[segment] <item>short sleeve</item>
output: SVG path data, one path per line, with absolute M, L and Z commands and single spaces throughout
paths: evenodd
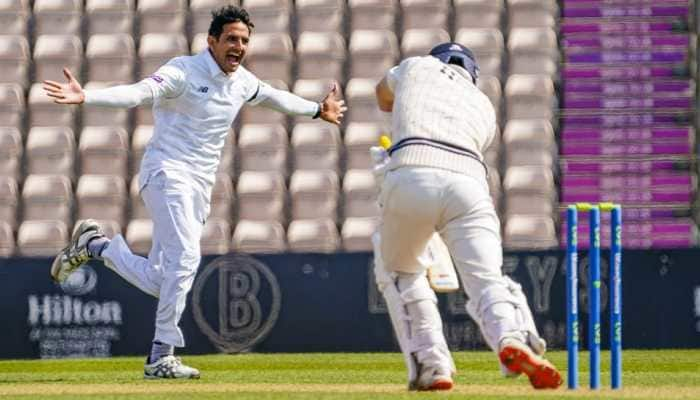
M 393 93 L 395 90 L 396 84 L 399 78 L 398 76 L 399 66 L 395 66 L 388 70 L 385 78 L 388 86 L 391 90 Z
M 186 82 L 184 68 L 175 62 L 172 61 L 161 67 L 154 73 L 147 77 L 143 80 L 149 87 L 152 91 L 153 99 L 162 98 L 175 98 L 182 94 L 184 90 Z

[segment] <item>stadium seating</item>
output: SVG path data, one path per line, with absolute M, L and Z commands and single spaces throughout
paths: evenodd
M 293 160 L 294 168 L 300 170 L 328 170 L 339 173 L 340 149 L 341 145 L 340 138 L 340 131 L 338 127 L 333 125 L 323 123 L 297 123 L 292 131 L 291 142 L 293 153 Z
M 134 0 L 86 0 L 85 14 L 88 24 L 88 33 L 90 36 L 98 34 L 126 34 L 131 35 L 133 30 L 134 16 Z
M 34 23 L 34 32 L 36 36 L 49 34 L 68 35 L 79 35 L 82 22 L 83 0 L 35 0 L 33 9 Z
M 71 181 L 66 176 L 58 175 L 28 175 L 24 182 L 21 195 L 22 199 L 22 217 L 23 221 L 39 220 L 56 220 L 60 221 L 67 226 L 70 226 L 72 221 L 72 211 L 74 199 Z
M 241 127 L 238 140 L 238 146 L 240 150 L 239 160 L 241 171 L 265 171 L 278 172 L 284 176 L 288 176 L 288 169 L 287 165 L 288 157 L 288 135 L 286 130 L 282 124 L 246 124 Z
M 31 58 L 31 54 L 29 50 L 29 43 L 26 37 L 22 35 L 8 35 L 4 36 L 0 36 L 0 84 L 13 83 L 20 84 L 23 88 L 27 88 L 29 84 L 29 70 Z
M 20 178 L 22 157 L 24 150 L 22 142 L 22 137 L 19 130 L 15 127 L 0 127 L 0 177 L 9 177 L 16 180 Z
M 59 220 L 34 220 L 22 222 L 18 230 L 16 244 L 17 245 L 18 255 L 30 257 L 54 257 L 68 243 L 69 237 L 68 229 L 65 223 Z
M 378 80 L 403 58 L 426 54 L 436 43 L 454 39 L 475 51 L 481 70 L 478 86 L 495 107 L 499 131 L 484 156 L 492 198 L 501 218 L 505 248 L 517 249 L 550 248 L 559 245 L 564 227 L 563 206 L 572 202 L 607 200 L 623 202 L 625 211 L 625 247 L 685 247 L 697 245 L 697 228 L 692 216 L 698 172 L 687 167 L 696 156 L 695 125 L 691 121 L 696 94 L 692 57 L 697 56 L 696 39 L 687 33 L 688 10 L 674 8 L 673 15 L 626 15 L 624 33 L 612 18 L 598 17 L 615 10 L 609 2 L 537 0 L 231 0 L 249 10 L 255 25 L 245 66 L 271 86 L 293 92 L 312 101 L 320 101 L 335 81 L 349 108 L 342 125 L 334 126 L 302 116 L 293 118 L 262 106 L 244 107 L 222 151 L 210 216 L 202 240 L 202 253 L 309 251 L 369 251 L 377 210 L 369 150 L 383 133 L 390 133 L 390 116 L 377 109 L 374 90 Z M 120 176 L 122 188 L 111 203 L 122 215 L 103 220 L 112 232 L 123 231 L 142 255 L 150 249 L 151 223 L 138 193 L 138 172 L 145 147 L 153 134 L 151 105 L 131 110 L 86 106 L 56 106 L 40 86 L 43 79 L 63 81 L 62 67 L 68 66 L 85 88 L 92 89 L 131 82 L 150 75 L 172 57 L 204 51 L 212 9 L 225 4 L 218 0 L 0 0 L 0 184 L 7 196 L 0 196 L 0 256 L 15 254 L 48 254 L 67 239 L 75 222 L 96 212 L 83 206 L 82 200 L 96 195 L 85 192 L 84 184 L 96 174 Z M 579 231 L 581 245 L 588 243 L 585 221 Z M 41 215 L 46 204 L 57 207 L 55 215 Z M 651 66 L 657 77 L 644 76 Z M 38 181 L 48 187 L 37 191 Z
M 74 176 L 75 144 L 74 133 L 70 128 L 64 127 L 33 127 L 28 134 L 26 144 L 26 174 L 58 174 L 63 175 L 72 179 Z
M 28 21 L 31 14 L 29 4 L 29 0 L 15 0 L 11 1 L 3 1 L 0 5 L 0 35 L 26 35 L 28 30 Z
M 340 239 L 337 227 L 333 221 L 329 219 L 303 219 L 301 220 L 295 220 L 290 223 L 287 234 L 288 245 L 290 251 L 295 252 L 330 253 L 339 250 Z
M 242 219 L 237 223 L 233 236 L 231 244 L 231 249 L 235 251 L 253 253 L 279 253 L 287 250 L 286 237 L 284 229 L 279 221 L 267 221 L 263 220 L 257 221 Z
M 17 222 L 17 216 L 19 201 L 19 191 L 16 179 L 12 177 L 0 175 L 0 220 L 12 229 L 16 228 Z
M 79 138 L 78 151 L 80 168 L 79 166 L 80 174 L 115 175 L 123 177 L 128 176 L 128 155 L 129 147 L 127 134 L 125 130 L 117 127 L 87 126 L 82 131 Z
M 238 196 L 238 218 L 243 219 L 262 221 L 269 220 L 283 222 L 285 219 L 286 188 L 283 176 L 277 172 L 243 171 L 238 178 L 236 192 Z
M 127 198 L 127 194 L 126 185 L 124 179 L 121 175 L 84 175 L 79 178 L 75 195 L 77 204 L 77 219 L 85 219 L 97 217 L 103 220 L 115 221 L 121 226 L 125 224 L 125 206 Z

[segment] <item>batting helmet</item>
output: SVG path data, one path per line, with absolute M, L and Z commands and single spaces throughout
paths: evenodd
M 475 85 L 479 74 L 479 69 L 474 54 L 466 47 L 457 43 L 451 42 L 436 45 L 430 52 L 429 55 L 437 58 L 444 63 L 457 65 L 469 72 L 473 79 Z

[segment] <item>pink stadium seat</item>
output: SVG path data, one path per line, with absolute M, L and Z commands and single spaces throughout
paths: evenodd
M 504 0 L 454 0 L 455 16 L 455 25 L 458 27 L 483 28 L 492 28 L 501 29 L 502 17 L 505 10 Z
M 22 137 L 19 130 L 14 127 L 0 127 L 0 176 L 10 177 L 14 179 L 20 179 L 21 166 L 23 151 Z
M 262 221 L 240 220 L 237 224 L 232 238 L 231 249 L 238 252 L 251 253 L 280 253 L 287 250 L 286 237 L 284 229 L 278 221 Z
M 73 193 L 70 180 L 66 176 L 56 175 L 28 175 L 24 182 L 22 190 L 22 200 L 23 220 L 59 220 L 68 226 L 72 220 Z
M 132 82 L 134 78 L 135 45 L 131 35 L 123 34 L 97 34 L 91 36 L 87 44 L 86 57 L 88 64 L 88 70 L 87 79 L 90 81 L 105 82 Z
M 289 250 L 293 252 L 308 252 L 331 253 L 337 251 L 339 247 L 340 241 L 338 230 L 334 222 L 329 219 L 307 219 L 303 220 L 295 220 L 290 223 L 287 234 L 287 238 L 289 246 Z
M 504 248 L 512 250 L 537 250 L 553 248 L 557 246 L 556 234 L 553 221 L 551 217 L 519 215 L 514 215 L 507 218 L 505 222 L 504 233 Z
M 0 221 L 9 225 L 13 230 L 17 224 L 17 219 L 19 196 L 18 182 L 12 177 L 0 175 Z
M 347 218 L 344 222 L 341 229 L 342 245 L 342 250 L 350 252 L 363 252 L 372 251 L 373 249 L 371 238 L 373 234 L 376 230 L 377 220 L 376 218 Z
M 82 175 L 78 181 L 76 192 L 77 210 L 77 219 L 97 218 L 107 220 L 116 221 L 119 225 L 123 225 L 126 221 L 125 206 L 127 199 L 126 185 L 123 177 L 115 175 Z
M 343 70 L 346 58 L 345 42 L 342 36 L 336 32 L 307 32 L 301 33 L 297 42 L 297 55 L 298 77 L 302 79 L 330 79 L 342 82 L 344 79 L 344 72 Z
M 556 0 L 507 0 L 508 5 L 509 23 L 512 28 L 525 27 L 547 27 L 552 28 L 556 27 L 559 10 Z
M 138 52 L 140 60 L 140 77 L 143 78 L 150 75 L 172 58 L 177 56 L 189 54 L 189 48 L 184 34 L 180 33 L 149 33 L 142 35 Z
M 80 31 L 82 18 L 83 0 L 34 0 L 34 29 L 35 35 L 56 34 L 80 35 Z
M 401 0 L 402 14 L 402 27 L 404 31 L 408 29 L 420 29 L 431 28 L 448 29 L 448 19 L 450 11 L 450 0 Z
M 289 191 L 291 199 L 291 215 L 293 220 L 306 219 L 328 219 L 333 221 L 337 220 L 339 184 L 337 175 L 334 171 L 326 170 L 297 170 L 291 175 Z
M 387 30 L 358 30 L 352 32 L 349 45 L 349 56 L 351 61 L 349 78 L 366 78 L 378 81 L 383 77 L 387 70 L 398 62 L 399 56 L 399 47 L 395 32 Z
M 12 35 L 0 36 L 0 84 L 11 83 L 15 83 L 19 84 L 24 88 L 29 87 L 29 79 L 28 74 L 31 61 L 31 54 L 29 48 L 29 44 L 26 37 L 22 35 Z
M 256 33 L 268 33 L 272 32 L 289 33 L 290 17 L 293 5 L 291 0 L 245 0 L 243 6 L 250 14 L 252 22 L 255 24 L 255 29 Z
M 23 128 L 23 123 L 25 107 L 25 98 L 23 88 L 18 84 L 0 84 L 0 126 L 9 127 L 14 127 L 18 129 Z
M 312 122 L 308 123 L 300 123 L 296 124 L 292 132 L 291 142 L 294 156 L 294 168 L 304 170 L 323 169 L 337 172 L 339 168 L 340 150 L 340 131 L 337 126 L 325 123 L 319 123 Z
M 40 83 L 35 83 L 30 88 L 28 101 L 29 109 L 29 125 L 33 127 L 39 127 L 60 126 L 72 128 L 74 127 L 75 118 L 77 107 L 65 106 L 59 106 L 54 103 L 52 98 L 48 97 L 45 92 Z
M 141 35 L 152 33 L 166 33 L 181 34 L 185 32 L 185 24 L 187 16 L 187 0 L 139 0 L 137 8 L 139 19 L 139 31 Z
M 516 119 L 508 121 L 504 131 L 503 140 L 505 146 L 506 166 L 525 165 L 539 165 L 551 169 L 554 155 L 558 150 L 552 126 L 547 120 L 541 120 L 531 119 L 525 120 Z
M 265 80 L 281 80 L 288 86 L 292 81 L 291 68 L 292 70 L 293 48 L 292 41 L 289 34 L 280 32 L 272 33 L 255 33 L 251 37 L 246 64 L 249 69 L 255 73 L 258 78 Z
M 80 135 L 78 148 L 80 163 L 80 174 L 111 175 L 127 176 L 128 168 L 128 155 L 129 149 L 128 136 L 125 130 L 121 128 L 103 126 L 97 127 L 93 126 L 89 126 L 84 128 Z
M 506 111 L 508 119 L 542 119 L 551 121 L 554 116 L 554 111 L 557 106 L 557 100 L 552 79 L 548 76 L 544 75 L 510 75 L 506 83 L 505 90 Z
M 369 151 L 370 147 L 378 145 L 380 137 L 383 131 L 381 125 L 377 123 L 364 123 L 352 122 L 347 125 L 345 132 L 344 141 L 346 153 L 346 163 L 348 169 L 369 169 L 373 166 Z
M 423 56 L 429 54 L 430 51 L 436 44 L 450 41 L 450 37 L 446 30 L 441 29 L 412 29 L 406 30 L 403 34 L 401 42 L 401 50 L 403 58 L 417 56 Z
M 395 20 L 397 12 L 397 0 L 348 0 L 351 17 L 351 31 L 363 29 L 381 29 L 394 30 Z
M 382 123 L 388 120 L 388 116 L 384 113 L 380 111 L 376 104 L 375 87 L 379 79 L 354 78 L 349 81 L 346 87 L 346 100 L 348 107 L 345 118 L 346 122 L 365 122 Z
M 346 0 L 296 0 L 296 13 L 298 25 L 298 30 L 301 32 L 311 31 L 316 32 L 338 32 L 342 31 L 344 16 L 345 16 Z
M 379 215 L 379 207 L 377 201 L 378 191 L 373 171 L 365 169 L 352 169 L 347 171 L 343 179 L 343 214 L 345 218 L 353 217 L 354 218 L 375 217 Z
M 240 167 L 242 171 L 271 171 L 278 172 L 285 176 L 287 175 L 288 146 L 288 134 L 285 128 L 280 124 L 246 124 L 241 127 L 238 139 L 238 147 L 240 150 Z
M 283 176 L 281 174 L 273 172 L 243 171 L 238 179 L 236 192 L 238 196 L 238 217 L 241 219 L 258 220 L 256 221 L 267 220 L 284 221 L 285 217 L 284 213 L 285 207 L 286 189 Z
M 29 5 L 29 0 L 12 0 L 8 1 L 4 1 L 0 3 L 0 35 L 26 35 L 27 33 L 28 21 L 31 13 Z
M 71 70 L 76 77 L 80 79 L 80 73 L 83 61 L 83 49 L 81 39 L 76 35 L 66 35 L 52 34 L 38 36 L 34 47 L 35 75 L 35 82 L 41 82 L 48 79 L 61 82 L 65 80 L 62 70 L 65 67 Z
M 497 119 L 500 125 L 502 118 L 502 89 L 500 80 L 494 76 L 483 75 L 478 78 L 477 84 L 478 88 L 488 97 L 492 104 L 496 113 Z
M 27 174 L 54 174 L 63 175 L 69 178 L 74 176 L 75 143 L 74 134 L 70 128 L 64 127 L 35 127 L 30 130 L 27 137 L 26 148 L 26 170 Z
M 508 42 L 509 60 L 509 74 L 523 74 L 548 75 L 553 78 L 556 78 L 559 61 L 559 50 L 557 40 L 557 36 L 553 29 L 549 28 L 515 28 L 510 31 Z
M 19 256 L 34 257 L 54 257 L 68 243 L 69 237 L 67 226 L 63 221 L 57 220 L 33 220 L 31 221 L 25 221 L 20 225 L 17 236 L 17 248 Z
M 88 22 L 88 32 L 89 36 L 97 34 L 132 34 L 134 19 L 134 0 L 86 0 L 86 15 Z

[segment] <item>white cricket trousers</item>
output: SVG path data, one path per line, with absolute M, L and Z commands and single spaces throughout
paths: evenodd
M 209 206 L 207 196 L 196 189 L 194 183 L 180 176 L 161 171 L 151 177 L 141 191 L 141 195 L 153 221 L 152 247 L 148 258 L 134 255 L 121 235 L 115 236 L 102 254 L 107 265 L 129 282 L 146 293 L 158 298 L 154 340 L 182 348 L 186 342 L 178 325 L 182 314 L 185 308 L 187 295 L 191 288 L 200 262 L 200 241 Z
M 499 221 L 490 196 L 485 172 L 480 164 L 475 161 L 473 174 L 468 175 L 435 168 L 406 166 L 388 172 L 385 176 L 380 199 L 382 203 L 381 252 L 385 267 L 388 271 L 397 273 L 400 290 L 410 290 L 409 286 L 413 286 L 414 290 L 426 291 L 427 282 L 420 285 L 410 282 L 418 280 L 425 280 L 426 260 L 421 256 L 434 232 L 439 232 L 449 250 L 469 300 L 473 304 L 486 310 L 480 325 L 494 348 L 499 338 L 520 330 L 513 307 L 505 303 L 508 285 L 502 273 L 502 250 Z M 440 316 L 436 305 L 427 301 L 410 317 L 418 324 L 411 329 L 421 331 L 433 330 L 434 335 L 442 335 Z M 417 297 L 426 298 L 430 297 L 425 294 Z M 409 315 L 413 313 L 409 306 Z

